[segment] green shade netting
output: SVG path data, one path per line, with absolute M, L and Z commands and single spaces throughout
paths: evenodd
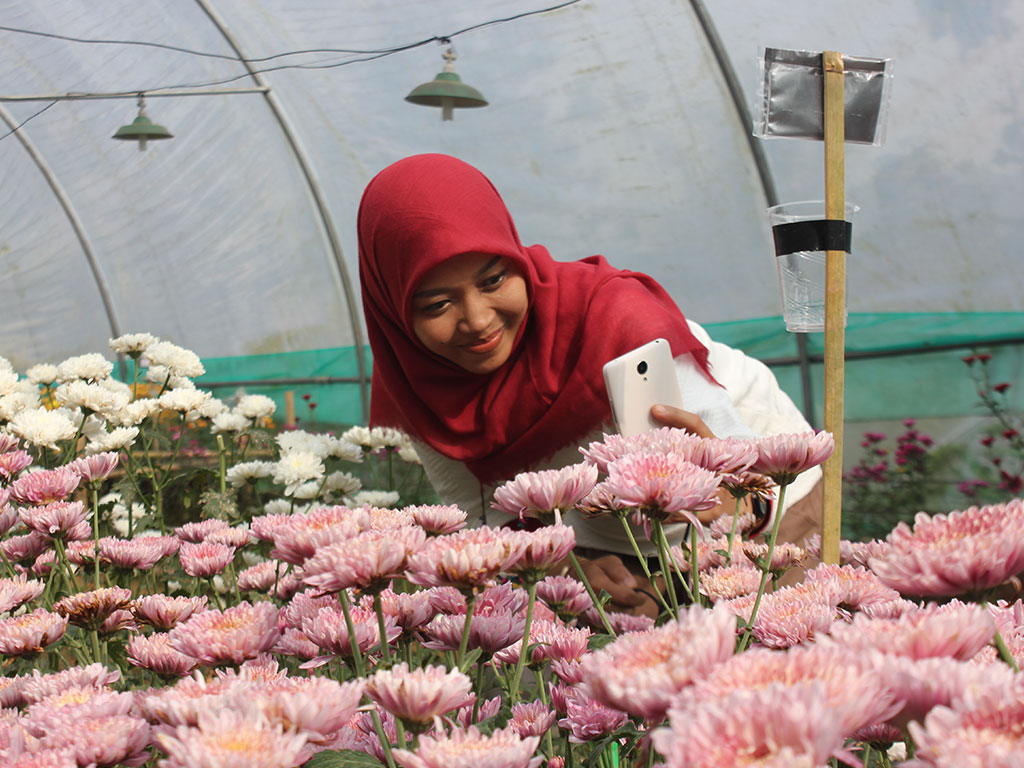
M 1006 395 L 1008 407 L 1024 410 L 1024 393 L 1018 385 L 1024 364 L 1024 313 L 851 314 L 848 320 L 845 411 L 846 421 L 983 415 L 971 369 L 961 359 L 976 351 L 993 355 L 984 367 L 992 383 L 1011 382 Z M 203 359 L 207 374 L 195 380 L 198 387 L 212 389 L 217 397 L 230 402 L 243 381 L 246 393 L 269 395 L 279 404 L 277 418 L 283 421 L 285 392 L 293 391 L 299 425 L 363 423 L 364 418 L 354 346 L 286 353 Z M 783 389 L 801 406 L 802 395 L 795 334 L 787 333 L 779 316 L 706 326 L 713 338 L 770 363 Z M 820 427 L 823 411 L 823 366 L 819 360 L 810 366 L 814 422 Z M 824 334 L 807 334 L 809 356 L 823 357 Z M 275 384 L 271 380 L 296 378 L 351 379 L 346 381 Z M 859 353 L 900 353 L 858 360 Z M 364 359 L 369 372 L 372 358 L 367 348 Z M 980 373 L 982 366 L 976 363 L 973 369 Z

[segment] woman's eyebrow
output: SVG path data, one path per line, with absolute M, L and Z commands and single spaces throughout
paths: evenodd
M 413 300 L 447 293 L 450 289 L 442 287 L 438 288 L 416 291 L 412 296 Z M 503 256 L 496 256 L 475 273 L 473 277 L 479 277 L 489 271 L 502 260 Z

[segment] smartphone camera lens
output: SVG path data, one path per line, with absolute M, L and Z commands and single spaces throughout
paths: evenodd
M 640 361 L 637 366 L 637 372 L 642 375 L 646 373 L 648 369 L 648 365 L 646 361 Z

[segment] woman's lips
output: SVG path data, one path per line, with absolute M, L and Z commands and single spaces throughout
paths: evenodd
M 463 349 L 474 354 L 485 354 L 491 352 L 501 343 L 504 329 L 500 328 L 489 336 L 480 341 L 469 344 L 462 345 Z

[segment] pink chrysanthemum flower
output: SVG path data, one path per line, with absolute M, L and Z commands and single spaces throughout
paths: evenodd
M 756 593 L 759 588 L 762 574 L 760 570 L 752 567 L 747 564 L 737 564 L 713 568 L 701 575 L 699 583 L 700 592 L 714 601 L 735 598 L 744 595 Z
M 1004 504 L 972 508 L 943 515 L 916 514 L 913 528 L 902 522 L 887 536 L 888 550 L 883 556 L 869 559 L 869 566 L 884 583 L 906 595 L 923 596 L 951 596 L 991 589 L 1024 570 L 1024 499 L 1015 499 Z
M 36 531 L 32 531 L 27 534 L 10 537 L 0 543 L 0 549 L 8 560 L 21 563 L 30 563 L 43 553 L 52 547 L 52 540 Z
M 23 722 L 27 730 L 37 737 L 43 737 L 50 731 L 60 727 L 63 721 L 77 721 L 90 718 L 129 714 L 134 702 L 134 694 L 115 691 L 86 685 L 69 687 L 31 704 L 26 708 Z
M 6 489 L 0 489 L 0 536 L 4 535 L 12 529 L 19 521 L 18 513 L 14 507 L 8 504 L 6 498 L 2 498 L 6 495 Z
M 280 634 L 277 624 L 278 609 L 270 602 L 260 602 L 253 604 L 244 601 L 223 611 L 211 609 L 194 615 L 171 630 L 171 646 L 183 654 L 197 658 L 203 665 L 238 664 L 273 648 Z
M 826 564 L 820 564 L 805 574 L 805 581 L 825 583 L 835 596 L 834 601 L 838 607 L 852 611 L 874 609 L 872 615 L 879 615 L 875 612 L 902 611 L 904 602 L 898 592 L 884 585 L 874 573 L 862 567 L 850 565 L 843 566 Z
M 408 558 L 407 577 L 412 583 L 424 586 L 452 586 L 460 588 L 470 588 L 485 585 L 518 560 L 525 544 L 511 530 L 482 527 L 457 532 L 451 535 L 429 539 L 421 549 Z
M 571 509 L 592 490 L 597 481 L 598 473 L 597 468 L 590 464 L 582 463 L 561 468 L 522 473 L 494 490 L 492 507 L 504 513 L 521 518 L 534 517 L 546 522 L 560 521 L 560 515 Z
M 467 517 L 466 512 L 454 505 L 420 505 L 406 508 L 412 515 L 413 521 L 426 531 L 427 535 L 441 535 L 453 533 L 465 527 Z
M 1018 678 L 1011 685 L 988 688 L 969 695 L 951 707 L 941 706 L 935 708 L 926 715 L 923 724 L 911 723 L 908 728 L 917 748 L 916 760 L 907 764 L 918 768 L 962 765 L 1012 768 L 1020 764 L 1024 748 L 1024 686 Z
M 210 578 L 223 572 L 234 558 L 235 548 L 227 545 L 204 542 L 198 543 L 184 542 L 178 552 L 183 569 L 190 576 L 202 578 Z
M 218 519 L 213 518 L 205 520 L 190 522 L 182 525 L 175 529 L 174 534 L 181 542 L 198 543 L 204 542 L 207 536 L 216 531 L 222 530 L 230 527 L 229 523 Z
M 193 614 L 205 611 L 207 607 L 207 600 L 206 596 L 190 597 L 173 597 L 162 594 L 150 594 L 136 599 L 131 605 L 131 609 L 136 619 L 159 630 L 166 631 L 174 628 L 177 624 L 190 618 Z
M 800 564 L 807 557 L 804 549 L 796 544 L 785 542 L 777 542 L 773 552 L 769 570 L 773 573 L 781 573 Z M 765 559 L 768 553 L 768 544 L 750 541 L 743 543 L 743 554 L 752 562 L 756 564 Z
M 628 719 L 626 713 L 618 709 L 606 706 L 601 702 L 587 695 L 580 688 L 570 688 L 565 697 L 565 717 L 558 721 L 559 725 L 570 732 L 570 742 L 583 743 L 596 740 L 619 729 Z
M 30 655 L 42 652 L 45 647 L 54 643 L 65 634 L 68 622 L 67 618 L 40 608 L 33 612 L 0 621 L 0 654 L 12 656 Z
M 95 483 L 108 477 L 119 464 L 119 456 L 117 452 L 102 452 L 79 458 L 67 464 L 67 468 L 78 474 L 82 481 L 89 483 Z
M 548 576 L 537 584 L 537 597 L 548 605 L 560 618 L 566 619 L 578 616 L 594 605 L 583 584 L 578 580 L 565 576 Z
M 477 706 L 476 696 L 471 693 L 465 705 L 456 711 L 453 722 L 465 729 L 497 715 L 502 706 L 501 695 L 482 700 Z
M 386 507 L 376 507 L 369 505 L 363 505 L 369 516 L 369 530 L 386 531 L 415 525 L 412 513 L 409 509 L 394 509 Z
M 272 650 L 274 653 L 297 658 L 309 661 L 321 656 L 321 648 L 311 641 L 300 629 L 292 627 L 286 627 Z
M 729 610 L 716 607 L 710 611 L 694 606 L 681 614 L 680 618 L 655 629 L 623 635 L 601 650 L 588 655 L 583 659 L 584 687 L 589 694 L 604 704 L 641 717 L 658 720 L 663 718 L 674 695 L 732 655 L 735 645 L 736 619 Z
M 250 532 L 257 540 L 265 542 L 273 542 L 274 532 L 281 526 L 285 524 L 294 517 L 290 514 L 268 514 L 260 516 L 253 517 L 250 522 Z
M 571 627 L 552 621 L 535 618 L 531 626 L 528 646 L 534 646 L 528 659 L 529 663 L 537 664 L 545 660 L 581 660 L 588 651 L 588 642 L 592 634 L 587 627 Z M 521 635 L 519 640 L 506 648 L 495 654 L 495 659 L 501 663 L 517 664 L 523 645 Z
M 15 578 L 0 578 L 0 613 L 5 613 L 11 611 L 17 607 L 36 599 L 41 595 L 45 587 L 44 581 L 28 580 L 26 574 L 21 574 Z
M 74 753 L 79 765 L 114 766 L 141 766 L 151 758 L 147 748 L 150 744 L 150 726 L 145 720 L 127 715 L 110 716 L 72 720 L 68 718 L 43 738 L 42 743 L 45 747 L 56 749 L 69 749 Z
M 517 733 L 521 739 L 530 736 L 542 736 L 555 723 L 556 715 L 542 699 L 531 702 L 514 704 L 511 709 L 511 718 L 508 726 Z
M 247 529 L 241 528 L 230 527 L 211 532 L 205 537 L 204 543 L 224 544 L 235 548 L 240 549 L 248 545 L 252 542 L 252 537 Z
M 607 474 L 609 465 L 623 456 L 634 453 L 672 454 L 688 461 L 704 438 L 676 428 L 663 427 L 636 435 L 625 437 L 616 434 L 610 435 L 605 434 L 603 441 L 591 443 L 589 447 L 579 449 L 589 463 L 595 464 L 602 474 Z
M 336 595 L 324 595 L 315 590 L 310 589 L 294 595 L 290 602 L 283 606 L 279 614 L 279 622 L 281 626 L 301 628 L 304 620 L 314 618 L 320 609 L 325 607 L 338 610 L 340 606 Z
M 718 475 L 672 454 L 635 453 L 627 455 L 609 465 L 606 485 L 621 505 L 634 508 L 650 519 L 672 522 L 688 522 L 700 528 L 700 522 L 693 513 L 711 508 L 716 505 L 720 479 Z
M 540 579 L 556 564 L 563 560 L 576 545 L 575 528 L 559 524 L 541 527 L 534 531 L 515 531 L 524 544 L 522 555 L 510 568 L 510 572 L 524 575 L 524 579 L 535 581 Z
M 472 688 L 472 682 L 468 676 L 457 670 L 448 670 L 443 667 L 429 666 L 410 671 L 408 665 L 403 662 L 389 669 L 378 671 L 367 680 L 365 691 L 367 696 L 409 726 L 419 731 L 425 730 L 433 721 L 434 717 L 444 714 L 465 705 Z
M 31 530 L 51 538 L 81 538 L 78 528 L 86 521 L 86 513 L 84 502 L 78 501 L 54 501 L 40 506 L 20 508 L 18 512 L 21 521 Z
M 128 540 L 111 537 L 104 537 L 99 540 L 100 563 L 121 570 L 148 570 L 162 559 L 168 555 L 168 544 L 164 537 L 139 537 Z M 172 539 L 173 546 L 177 549 L 177 541 Z
M 630 614 L 623 612 L 606 612 L 606 616 L 612 628 L 617 635 L 621 635 L 625 633 L 643 632 L 653 628 L 655 623 L 653 619 L 647 616 Z M 604 626 L 602 618 L 592 606 L 582 616 L 588 625 L 593 628 L 604 631 Z
M 350 588 L 366 588 L 379 585 L 401 575 L 411 554 L 417 551 L 426 541 L 426 532 L 418 526 L 408 526 L 386 531 L 368 530 L 346 541 L 324 546 L 305 561 L 298 576 L 301 581 L 324 592 L 336 592 Z
M 21 450 L 8 452 L 0 452 L 0 476 L 8 481 L 32 463 L 32 456 L 27 451 Z
M 954 601 L 945 605 L 932 605 L 905 613 L 895 619 L 870 618 L 859 613 L 850 624 L 836 623 L 832 629 L 830 638 L 843 647 L 879 651 L 886 654 L 904 656 L 916 659 L 936 657 L 951 657 L 960 660 L 969 660 L 993 639 L 995 628 L 994 621 L 986 609 L 981 606 Z
M 170 643 L 169 633 L 155 633 L 151 635 L 135 635 L 129 639 L 126 649 L 128 662 L 136 666 L 153 671 L 163 677 L 182 677 L 191 673 L 199 665 L 199 661 L 174 649 Z
M 539 744 L 539 737 L 529 737 L 522 739 L 510 728 L 496 730 L 488 736 L 483 735 L 474 725 L 464 731 L 454 731 L 450 734 L 426 735 L 420 737 L 417 752 L 399 749 L 392 750 L 394 757 L 403 768 L 496 768 L 538 768 L 542 760 L 541 756 L 533 757 Z
M 835 598 L 825 586 L 814 582 L 805 582 L 764 595 L 753 625 L 752 634 L 762 645 L 772 648 L 789 648 L 812 639 L 829 631 L 833 624 L 836 612 Z
M 754 472 L 771 477 L 778 485 L 787 485 L 803 472 L 822 463 L 831 456 L 834 449 L 834 441 L 832 433 L 824 432 L 808 433 L 781 434 L 764 437 L 757 439 L 758 458 L 750 468 Z
M 98 629 L 112 613 L 129 605 L 132 599 L 131 590 L 119 587 L 111 587 L 98 589 L 67 596 L 55 603 L 54 610 L 59 614 L 67 617 L 69 622 L 77 626 L 89 629 Z
M 407 633 L 420 628 L 432 619 L 437 612 L 431 602 L 430 590 L 421 590 L 414 592 L 395 593 L 392 589 L 388 588 L 379 593 L 382 609 L 385 614 L 394 618 L 399 627 Z M 369 594 L 360 601 L 364 608 L 372 609 L 372 598 Z
M 749 469 L 758 458 L 759 454 L 756 441 L 746 439 L 728 438 L 707 438 L 695 443 L 688 460 L 704 468 L 717 473 L 730 475 L 741 473 Z
M 350 657 L 352 653 L 348 628 L 341 608 L 336 604 L 320 608 L 312 618 L 303 618 L 301 628 L 304 635 L 330 656 Z M 376 613 L 356 605 L 349 610 L 356 636 L 356 641 L 361 653 L 365 653 L 380 643 L 380 634 Z M 390 643 L 399 636 L 400 630 L 392 617 L 385 616 L 386 642 Z
M 11 497 L 23 504 L 42 505 L 57 501 L 63 501 L 79 486 L 80 476 L 66 466 L 50 470 L 42 470 L 21 476 L 11 484 L 10 489 Z
M 227 700 L 230 693 L 242 685 L 236 678 L 228 679 L 214 677 L 208 680 L 197 670 L 189 677 L 184 677 L 169 687 L 136 692 L 136 705 L 140 714 L 155 726 L 165 727 L 194 726 L 198 723 L 199 713 L 203 711 L 211 711 L 222 708 L 222 703 Z
M 0 709 L 15 708 L 21 706 L 24 702 L 24 698 L 22 692 L 22 686 L 25 678 L 14 676 L 8 676 L 6 677 L 0 677 Z
M 308 734 L 284 728 L 281 724 L 271 725 L 264 716 L 252 716 L 252 712 L 220 709 L 200 712 L 197 727 L 179 726 L 172 731 L 161 732 L 157 736 L 157 745 L 169 756 L 159 764 L 164 768 L 289 768 L 300 765 L 310 757 L 310 751 L 306 745 Z
M 494 654 L 522 638 L 525 625 L 525 618 L 517 614 L 506 612 L 478 616 L 475 612 L 471 618 L 467 649 L 480 649 L 487 654 Z M 460 647 L 465 623 L 465 615 L 438 615 L 424 625 L 421 630 L 426 639 L 421 644 L 426 648 L 436 650 L 455 650 Z
M 77 768 L 78 764 L 75 758 L 74 752 L 68 749 L 52 749 L 39 747 L 35 752 L 23 752 L 15 757 L 13 751 L 8 753 L 9 762 L 4 764 L 9 768 Z
M 273 532 L 274 548 L 271 552 L 271 556 L 295 565 L 300 565 L 324 546 L 350 539 L 369 528 L 369 514 L 367 509 L 351 509 L 339 506 L 328 508 L 318 509 L 306 514 L 292 516 L 291 519 L 274 527 Z
M 115 634 L 125 630 L 129 630 L 134 632 L 139 630 L 139 626 L 136 622 L 133 615 L 129 609 L 118 609 L 109 616 L 98 629 L 98 631 L 101 637 Z
M 21 693 L 26 703 L 34 703 L 71 688 L 82 687 L 105 688 L 120 679 L 120 671 L 109 669 L 97 662 L 84 667 L 73 667 L 54 673 L 43 674 L 36 670 L 32 670 L 32 675 L 22 679 Z
M 841 721 L 843 734 L 847 736 L 858 729 L 889 718 L 899 710 L 900 704 L 889 689 L 885 678 L 878 674 L 868 658 L 840 647 L 823 647 L 812 644 L 783 653 L 756 647 L 731 658 L 711 671 L 708 676 L 696 682 L 690 698 L 695 701 L 713 701 L 722 699 L 737 691 L 761 690 L 773 686 L 797 686 L 817 682 L 823 686 L 825 710 L 818 716 Z
M 669 710 L 671 728 L 659 728 L 651 734 L 654 747 L 664 756 L 666 768 L 720 768 L 724 766 L 757 766 L 761 768 L 814 768 L 827 764 L 833 754 L 854 765 L 855 759 L 843 750 L 843 726 L 838 718 L 821 717 L 827 706 L 827 698 L 821 682 L 793 687 L 775 685 L 756 691 L 740 690 L 725 698 L 703 702 L 688 698 L 691 706 L 680 705 Z
M 294 678 L 286 677 L 261 685 L 250 683 L 239 689 L 235 695 L 266 717 L 271 724 L 279 723 L 286 728 L 306 733 L 311 743 L 322 745 L 327 743 L 339 729 L 344 728 L 359 707 L 365 684 L 361 679 L 342 683 L 323 677 Z
M 702 573 L 710 569 L 726 565 L 728 559 L 721 553 L 730 551 L 728 541 L 723 538 L 709 540 L 698 540 L 696 548 L 698 573 Z M 681 572 L 688 573 L 691 567 L 689 547 L 674 545 L 669 548 L 670 555 Z M 739 547 L 734 541 L 734 549 Z

